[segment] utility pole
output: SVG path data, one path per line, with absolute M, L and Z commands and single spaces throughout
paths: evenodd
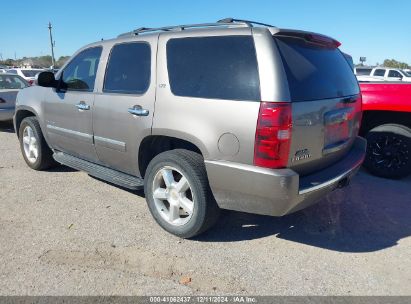
M 52 65 L 54 69 L 55 66 L 54 49 L 54 44 L 52 36 L 52 26 L 50 21 L 48 25 L 48 26 L 50 37 L 51 52 L 52 56 Z

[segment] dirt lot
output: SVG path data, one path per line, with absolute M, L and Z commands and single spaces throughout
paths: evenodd
M 306 210 L 281 218 L 266 217 L 234 212 L 225 212 L 214 229 L 195 240 L 181 240 L 166 233 L 151 218 L 142 193 L 134 193 L 113 186 L 93 178 L 84 173 L 61 167 L 45 172 L 38 172 L 28 169 L 21 156 L 17 139 L 10 125 L 1 124 L 0 132 L 0 295 L 146 295 L 167 294 L 171 295 L 244 293 L 258 295 L 411 295 L 411 178 L 399 181 L 383 180 L 361 171 L 348 189 L 337 191 L 320 203 Z

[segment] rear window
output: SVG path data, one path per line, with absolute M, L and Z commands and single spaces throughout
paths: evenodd
M 363 76 L 369 76 L 371 73 L 372 69 L 356 68 L 356 75 Z
M 35 77 L 38 73 L 42 72 L 42 70 L 21 70 L 24 76 L 27 77 Z
M 167 64 L 171 90 L 174 95 L 181 96 L 215 99 L 260 101 L 260 92 L 257 62 L 253 39 L 251 36 L 220 36 L 218 37 L 202 37 L 170 39 L 167 44 Z
M 301 39 L 286 37 L 276 37 L 275 40 L 279 48 L 287 78 L 292 101 L 305 101 L 334 98 L 354 95 L 359 93 L 359 89 L 357 81 L 348 63 L 339 49 L 322 47 L 314 44 L 308 43 Z

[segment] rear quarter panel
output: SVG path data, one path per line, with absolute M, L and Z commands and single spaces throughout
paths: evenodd
M 216 31 L 202 30 L 195 31 L 162 33 L 159 39 L 157 59 L 157 94 L 152 132 L 153 135 L 164 135 L 183 139 L 191 142 L 199 148 L 206 160 L 224 160 L 253 165 L 255 133 L 259 110 L 260 102 L 254 101 L 241 101 L 198 98 L 175 96 L 170 89 L 167 66 L 167 56 L 166 45 L 169 39 L 175 38 L 229 35 L 252 35 L 251 28 L 240 28 L 238 29 L 224 29 Z M 259 32 L 254 38 L 259 68 L 261 95 L 262 99 L 268 98 L 268 100 L 279 99 L 279 94 L 285 90 L 275 87 L 274 76 L 271 65 L 274 57 L 271 39 L 267 30 L 266 34 Z

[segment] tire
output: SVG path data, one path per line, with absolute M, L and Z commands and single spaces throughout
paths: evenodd
M 54 160 L 52 156 L 53 152 L 51 150 L 48 146 L 44 138 L 38 121 L 36 117 L 27 117 L 23 119 L 20 125 L 19 132 L 19 139 L 21 151 L 24 159 L 28 166 L 33 169 L 39 171 L 47 169 L 56 165 L 57 164 Z M 31 138 L 29 142 L 27 142 L 27 138 Z M 35 153 L 33 152 L 36 148 L 37 152 Z M 27 149 L 31 152 L 26 153 Z
M 411 174 L 411 129 L 401 125 L 390 124 L 386 124 L 377 127 L 369 131 L 366 136 L 367 142 L 367 154 L 364 163 L 365 168 L 372 174 L 381 177 L 392 179 L 398 179 L 403 178 Z
M 213 196 L 209 185 L 203 158 L 200 154 L 187 150 L 177 149 L 161 153 L 151 160 L 146 171 L 144 186 L 146 200 L 150 211 L 157 223 L 165 230 L 170 233 L 182 238 L 191 238 L 202 233 L 213 226 L 218 218 L 220 210 Z M 185 177 L 187 183 L 183 182 Z

